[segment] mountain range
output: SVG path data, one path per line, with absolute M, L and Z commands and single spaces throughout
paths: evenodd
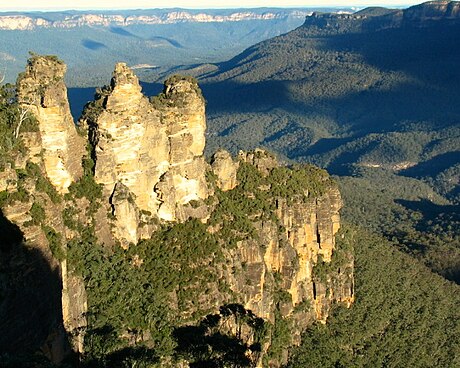
M 312 13 L 293 31 L 254 45 L 225 62 L 185 63 L 156 68 L 117 63 L 109 83 L 98 88 L 83 110 L 76 106 L 94 93 L 93 87 L 69 89 L 70 107 L 64 80 L 66 65 L 57 57 L 32 54 L 14 86 L 2 86 L 0 98 L 0 330 L 0 365 L 7 367 L 74 367 L 328 367 L 458 367 L 460 363 L 460 220 L 459 216 L 460 80 L 459 66 L 460 12 L 459 2 L 435 1 L 404 9 L 368 8 L 353 14 Z M 91 51 L 117 50 L 91 37 L 85 47 Z M 134 29 L 116 27 L 110 32 L 134 41 Z M 182 44 L 175 38 L 167 38 L 179 57 Z M 170 76 L 162 86 L 157 81 L 173 71 L 188 74 Z M 170 25 L 180 34 L 192 23 Z M 40 37 L 55 28 L 30 31 Z M 77 28 L 94 36 L 92 26 Z M 140 83 L 134 71 L 145 78 Z
M 253 46 L 226 62 L 189 69 L 188 73 L 198 76 L 208 103 L 208 151 L 223 147 L 232 152 L 261 146 L 276 153 L 287 162 L 313 163 L 337 175 L 345 201 L 344 212 L 346 219 L 367 227 L 401 243 L 403 248 L 449 279 L 460 280 L 459 206 L 460 184 L 460 73 L 458 67 L 460 63 L 460 6 L 459 2 L 433 1 L 401 10 L 378 8 L 368 8 L 353 14 L 314 13 L 297 29 Z
M 0 36 L 2 43 L 0 50 L 0 73 L 6 73 L 6 80 L 12 82 L 21 71 L 30 50 L 42 54 L 58 54 L 67 62 L 69 69 L 66 78 L 68 85 L 74 87 L 97 86 L 105 82 L 106 75 L 110 73 L 115 63 L 121 60 L 136 68 L 140 77 L 150 70 L 161 71 L 180 64 L 186 65 L 209 62 L 217 62 L 231 57 L 253 44 L 289 31 L 302 24 L 305 16 L 316 10 L 328 8 L 299 8 L 283 9 L 277 8 L 241 9 L 214 9 L 192 10 L 176 8 L 168 9 L 104 11 L 24 12 L 0 13 Z M 338 8 L 332 11 L 352 11 Z
M 322 14 L 316 13 L 308 17 L 302 26 L 286 34 L 257 44 L 227 62 L 218 64 L 208 72 L 200 75 L 209 106 L 211 135 L 215 136 L 216 145 L 243 147 L 263 145 L 291 159 L 312 161 L 337 173 L 342 165 L 357 162 L 365 166 L 382 166 L 399 170 L 414 166 L 444 153 L 452 137 L 456 136 L 459 111 L 457 102 L 460 80 L 457 66 L 460 59 L 457 43 L 460 35 L 460 20 L 456 2 L 434 2 L 403 10 L 367 9 L 350 15 Z M 402 135 L 404 140 L 415 140 L 412 135 L 436 134 L 436 149 L 424 146 L 402 147 L 388 155 L 384 152 Z M 439 13 L 428 17 L 430 11 L 439 8 Z M 245 134 L 244 129 L 252 129 L 252 135 Z

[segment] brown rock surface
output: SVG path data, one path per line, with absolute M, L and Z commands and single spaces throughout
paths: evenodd
M 104 197 L 108 200 L 114 196 L 115 187 L 120 183 L 131 193 L 135 207 L 128 211 L 116 208 L 122 204 L 111 201 L 114 213 L 124 211 L 124 225 L 116 231 L 115 237 L 123 243 L 134 242 L 136 237 L 145 236 L 145 232 L 139 232 L 137 228 L 138 217 L 137 212 L 142 211 L 164 221 L 184 220 L 181 215 L 183 206 L 194 200 L 207 199 L 208 191 L 205 178 L 206 164 L 203 157 L 205 124 L 204 101 L 195 82 L 181 78 L 171 79 L 166 82 L 164 92 L 153 104 L 142 94 L 138 79 L 125 64 L 120 63 L 116 65 L 110 87 L 104 89 L 104 93 L 98 96 L 95 103 L 99 108 L 94 119 L 87 119 L 84 123 L 88 125 L 91 141 L 94 147 L 96 164 L 95 169 L 95 180 L 104 186 Z
M 84 349 L 84 332 L 86 325 L 87 298 L 83 281 L 58 253 L 66 250 L 66 242 L 80 238 L 79 230 L 64 217 L 66 212 L 82 228 L 93 227 L 98 242 L 109 248 L 117 243 L 126 248 L 143 238 L 147 238 L 165 222 L 182 222 L 192 217 L 200 219 L 215 237 L 222 248 L 222 258 L 205 259 L 206 267 L 213 265 L 218 282 L 210 281 L 198 301 L 185 301 L 191 305 L 183 314 L 190 317 L 198 309 L 217 311 L 225 303 L 241 306 L 255 315 L 276 324 L 278 318 L 284 318 L 294 325 L 293 342 L 298 342 L 301 331 L 315 320 L 325 322 L 333 302 L 343 302 L 349 306 L 353 301 L 353 257 L 348 254 L 345 267 L 318 275 L 316 267 L 331 263 L 336 247 L 335 237 L 340 227 L 339 211 L 342 205 L 340 193 L 325 173 L 312 177 L 323 190 L 314 195 L 304 187 L 310 176 L 290 192 L 283 187 L 276 195 L 270 192 L 277 184 L 269 176 L 279 165 L 275 157 L 262 150 L 240 153 L 236 162 L 226 151 L 219 151 L 213 158 L 211 168 L 205 161 L 203 155 L 206 128 L 204 102 L 196 82 L 186 77 L 173 77 L 166 81 L 163 93 L 150 101 L 142 94 L 138 79 L 124 63 L 116 64 L 110 86 L 99 90 L 96 100 L 87 107 L 81 123 L 87 127 L 95 161 L 94 180 L 103 186 L 102 198 L 92 203 L 89 197 L 75 195 L 72 188 L 70 195 L 53 199 L 49 192 L 37 189 L 37 178 L 26 176 L 23 180 L 10 164 L 0 176 L 0 189 L 13 193 L 23 190 L 29 197 L 6 204 L 1 210 L 9 220 L 18 226 L 29 246 L 40 251 L 52 270 L 60 270 L 61 295 L 60 321 L 54 323 L 52 333 L 47 337 L 48 355 L 58 362 L 66 354 L 61 344 L 64 330 L 70 335 L 73 350 L 81 353 Z M 36 116 L 39 126 L 39 132 L 28 132 L 21 136 L 29 152 L 17 160 L 23 169 L 34 163 L 37 177 L 45 173 L 52 185 L 61 195 L 84 174 L 81 163 L 85 153 L 83 140 L 77 133 L 70 116 L 63 78 L 65 66 L 54 58 L 33 56 L 24 76 L 19 79 L 19 98 L 23 107 Z M 237 183 L 238 168 L 246 170 L 264 185 L 251 185 L 250 181 Z M 217 177 L 216 185 L 221 191 L 215 190 L 206 180 L 206 172 L 211 169 Z M 34 203 L 39 204 L 44 215 L 42 219 L 31 213 Z M 228 331 L 236 331 L 231 317 L 222 320 Z M 242 219 L 242 226 L 223 228 L 230 221 Z M 251 213 L 239 213 L 241 201 L 245 201 Z M 243 332 L 247 341 L 254 339 L 249 329 Z M 200 289 L 204 286 L 200 282 L 185 286 Z M 277 179 L 290 170 L 283 168 Z M 229 204 L 218 209 L 219 201 Z M 261 208 L 252 205 L 260 200 Z M 136 268 L 143 264 L 139 259 Z
M 63 80 L 66 69 L 66 65 L 54 57 L 33 56 L 29 59 L 24 75 L 18 78 L 17 86 L 18 100 L 22 108 L 30 112 L 37 120 L 40 134 L 41 148 L 46 174 L 59 193 L 66 193 L 70 184 L 78 179 L 82 174 L 81 159 L 85 150 L 85 140 L 78 135 L 71 115 L 67 95 L 67 90 Z
M 226 150 L 220 150 L 214 154 L 211 162 L 211 166 L 214 173 L 217 177 L 217 186 L 223 191 L 227 191 L 232 189 L 236 187 L 237 183 L 237 172 L 239 165 L 238 160 L 237 162 L 233 161 L 232 157 Z

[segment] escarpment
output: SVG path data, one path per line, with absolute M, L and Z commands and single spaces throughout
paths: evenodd
M 192 78 L 175 76 L 168 79 L 161 94 L 150 99 L 143 95 L 138 79 L 124 63 L 117 64 L 109 85 L 97 90 L 95 100 L 88 103 L 76 129 L 70 118 L 63 77 L 65 66 L 55 58 L 34 56 L 18 83 L 19 106 L 26 108 L 37 129 L 18 130 L 23 147 L 16 159 L 6 164 L 0 178 L 3 214 L 20 228 L 27 244 L 32 244 L 44 254 L 54 269 L 59 270 L 61 293 L 60 315 L 41 342 L 42 349 L 56 362 L 66 353 L 53 354 L 49 346 L 57 346 L 65 330 L 71 341 L 71 348 L 83 359 L 107 359 L 108 355 L 140 347 L 147 349 L 161 366 L 203 362 L 196 344 L 211 352 L 208 359 L 223 359 L 210 336 L 225 336 L 230 350 L 237 346 L 241 360 L 258 367 L 279 366 L 287 359 L 288 347 L 299 342 L 302 331 L 315 321 L 326 322 L 332 303 L 340 302 L 348 306 L 353 302 L 353 257 L 350 249 L 337 247 L 336 239 L 340 226 L 341 197 L 336 185 L 326 172 L 312 166 L 287 167 L 280 165 L 274 156 L 262 150 L 241 153 L 235 159 L 226 151 L 218 151 L 207 164 L 203 155 L 206 128 L 204 100 L 196 82 Z M 191 335 L 200 341 L 190 342 Z
M 437 21 L 442 21 L 446 24 L 455 25 L 460 21 L 460 5 L 458 1 L 453 1 L 443 0 L 441 1 L 430 1 L 404 9 L 389 9 L 378 7 L 369 7 L 352 14 L 328 13 L 323 13 L 315 12 L 311 16 L 307 16 L 303 27 L 305 31 L 314 35 L 323 34 L 339 34 L 369 32 L 377 32 L 385 29 L 404 28 L 421 28 L 434 25 Z

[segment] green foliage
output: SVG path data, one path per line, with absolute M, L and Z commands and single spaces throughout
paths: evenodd
M 13 192 L 8 191 L 4 191 L 0 192 L 0 204 L 2 207 L 6 205 L 10 205 L 16 201 L 26 203 L 29 199 L 29 194 L 26 190 L 22 185 L 18 184 L 17 190 Z
M 104 86 L 101 88 L 96 88 L 96 92 L 93 101 L 88 102 L 84 107 L 81 117 L 79 118 L 79 122 L 85 122 L 88 126 L 91 134 L 96 133 L 92 132 L 97 125 L 97 121 L 99 116 L 104 110 L 104 104 L 106 100 L 106 96 L 110 94 L 113 89 L 109 86 Z M 78 131 L 83 136 L 89 133 L 78 124 Z
M 362 226 L 383 236 L 408 253 L 414 256 L 428 266 L 434 271 L 456 282 L 460 281 L 460 222 L 455 205 L 451 205 L 446 199 L 438 195 L 426 184 L 416 179 L 400 177 L 386 170 L 378 169 L 361 170 L 355 170 L 353 177 L 349 176 L 338 178 L 340 190 L 344 198 L 345 205 L 342 212 L 343 218 L 349 222 Z
M 150 98 L 150 101 L 153 106 L 158 109 L 161 109 L 165 107 L 176 107 L 180 108 L 185 107 L 187 103 L 186 99 L 189 92 L 183 92 L 169 93 L 169 87 L 183 81 L 190 83 L 191 90 L 195 93 L 197 97 L 198 97 L 204 101 L 204 97 L 196 79 L 190 76 L 180 75 L 175 74 L 167 78 L 164 83 L 164 87 L 163 92 L 157 95 Z
M 4 207 L 6 204 L 8 199 L 9 193 L 7 190 L 2 190 L 4 191 L 0 191 L 0 207 Z
M 276 167 L 270 170 L 269 174 L 264 176 L 255 166 L 241 161 L 237 174 L 238 186 L 232 190 L 223 192 L 216 187 L 215 191 L 218 202 L 209 220 L 211 224 L 220 228 L 219 233 L 221 238 L 226 246 L 234 247 L 237 241 L 256 238 L 257 234 L 254 224 L 254 219 L 265 218 L 278 223 L 278 219 L 274 214 L 277 199 L 283 198 L 291 202 L 296 201 L 305 203 L 314 197 L 319 196 L 335 185 L 326 172 L 310 165 L 299 165 L 292 168 L 284 167 Z
M 40 192 L 46 193 L 53 203 L 57 204 L 62 202 L 62 198 L 51 183 L 47 177 L 42 174 L 40 167 L 36 164 L 29 161 L 26 166 L 27 175 L 35 180 L 35 189 Z
M 191 220 L 184 223 L 159 229 L 151 239 L 143 241 L 127 250 L 117 247 L 111 250 L 97 245 L 93 229 L 87 227 L 80 240 L 76 239 L 69 244 L 68 253 L 69 265 L 84 278 L 88 297 L 88 332 L 86 339 L 87 362 L 95 359 L 100 362 L 109 356 L 129 346 L 129 339 L 125 336 L 138 337 L 148 334 L 155 357 L 172 355 L 175 343 L 171 334 L 173 326 L 177 325 L 179 321 L 197 320 L 209 313 L 207 307 L 198 302 L 209 284 L 217 282 L 214 260 L 219 257 L 220 250 L 216 238 L 207 232 L 205 226 L 197 220 Z M 142 341 L 135 346 L 142 346 Z
M 56 232 L 53 228 L 47 225 L 42 225 L 42 229 L 48 241 L 49 249 L 50 247 L 51 252 L 56 259 L 60 261 L 64 260 L 66 256 L 64 249 L 63 250 L 62 236 L 61 234 Z
M 14 163 L 14 156 L 19 152 L 25 150 L 21 140 L 16 139 L 14 136 L 14 129 L 18 120 L 18 108 L 15 96 L 15 86 L 7 84 L 0 87 L 0 168 L 4 168 L 5 164 L 9 163 L 10 164 Z
M 202 91 L 201 90 L 198 84 L 198 80 L 192 76 L 182 75 L 175 74 L 167 78 L 164 84 L 167 86 L 176 84 L 182 81 L 186 81 L 186 82 L 190 83 L 191 86 L 193 91 L 195 92 L 197 96 L 203 99 Z
M 73 207 L 66 207 L 63 211 L 62 216 L 64 225 L 70 229 L 73 230 L 77 230 L 81 231 L 82 229 L 82 225 L 78 223 L 79 222 L 75 220 L 75 218 L 78 213 L 78 209 L 72 206 Z
M 297 196 L 318 197 L 324 194 L 326 190 L 332 186 L 333 182 L 332 180 L 326 171 L 312 165 L 296 165 L 292 167 L 281 167 L 273 169 L 269 177 L 269 182 L 271 185 L 272 193 L 273 195 L 289 199 Z
M 315 325 L 308 329 L 303 336 L 301 346 L 295 350 L 288 367 L 320 366 L 325 367 L 384 367 L 391 366 L 432 367 L 436 366 L 451 367 L 458 367 L 460 354 L 458 339 L 460 328 L 459 310 L 455 307 L 460 301 L 457 285 L 450 283 L 435 275 L 408 256 L 395 249 L 391 244 L 375 235 L 357 229 L 348 231 L 355 251 L 355 284 L 356 300 L 350 309 L 340 307 L 333 311 L 326 325 Z
M 335 237 L 336 241 L 336 248 L 332 254 L 331 261 L 326 263 L 321 255 L 319 253 L 317 261 L 312 270 L 312 276 L 314 281 L 318 281 L 324 284 L 327 284 L 331 275 L 335 275 L 340 270 L 343 272 L 346 268 L 350 267 L 350 258 L 354 253 L 353 244 L 355 235 L 353 230 L 346 226 L 341 228 Z
M 286 351 L 287 347 L 291 345 L 292 339 L 293 330 L 292 321 L 288 318 L 284 318 L 277 309 L 275 312 L 275 322 L 272 326 L 270 335 L 271 337 L 271 341 L 269 349 L 267 353 L 264 357 L 264 361 L 265 365 L 269 366 L 269 363 L 272 359 L 276 362 L 281 362 L 283 359 L 283 355 Z
M 34 225 L 38 225 L 42 223 L 46 218 L 45 212 L 44 208 L 40 205 L 38 203 L 34 202 L 29 212 L 32 218 L 32 222 Z
M 28 51 L 29 55 L 28 63 L 31 64 L 35 63 L 37 60 L 42 59 L 51 60 L 49 61 L 55 62 L 59 64 L 64 64 L 64 62 L 56 55 L 49 55 L 43 56 L 38 54 L 30 50 Z
M 27 202 L 29 198 L 29 194 L 26 189 L 21 186 L 18 186 L 16 192 L 11 193 L 8 197 L 11 202 L 11 203 L 16 201 L 23 202 Z
M 91 214 L 96 212 L 100 205 L 99 201 L 102 197 L 102 185 L 95 182 L 93 173 L 94 167 L 94 162 L 91 157 L 91 148 L 88 144 L 88 152 L 87 156 L 83 157 L 82 163 L 83 169 L 83 176 L 76 182 L 71 184 L 69 188 L 69 194 L 67 194 L 67 199 L 78 198 L 86 197 L 90 203 L 89 212 Z

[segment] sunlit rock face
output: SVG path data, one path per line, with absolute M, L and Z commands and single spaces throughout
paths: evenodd
M 335 302 L 342 302 L 349 306 L 354 301 L 353 280 L 353 259 L 351 258 L 341 274 L 332 274 L 328 280 L 317 280 L 312 269 L 319 263 L 330 263 L 332 255 L 336 248 L 335 237 L 340 227 L 340 218 L 339 211 L 343 205 L 340 194 L 336 188 L 332 188 L 319 198 L 313 198 L 307 203 L 296 202 L 290 203 L 284 199 L 277 200 L 275 214 L 279 224 L 272 220 L 256 221 L 257 239 L 239 241 L 235 250 L 228 256 L 234 263 L 232 267 L 241 271 L 227 276 L 232 289 L 239 295 L 244 297 L 243 304 L 259 316 L 273 321 L 276 299 L 274 295 L 277 289 L 288 291 L 290 299 L 282 309 L 284 317 L 292 315 L 296 307 L 305 303 L 310 303 L 309 313 L 301 312 L 304 317 L 302 324 L 308 325 L 312 320 L 326 321 L 331 305 Z
M 239 165 L 238 161 L 234 161 L 231 156 L 226 150 L 220 150 L 213 155 L 211 164 L 213 172 L 217 177 L 217 186 L 223 191 L 227 191 L 235 188 L 238 184 L 237 179 L 237 172 Z
M 56 58 L 39 56 L 33 56 L 29 60 L 26 70 L 18 79 L 17 87 L 18 101 L 23 111 L 27 111 L 36 118 L 40 132 L 36 138 L 38 142 L 35 152 L 41 149 L 45 166 L 46 174 L 59 193 L 66 193 L 70 184 L 80 178 L 83 172 L 81 164 L 81 160 L 85 151 L 85 139 L 78 135 L 70 111 L 67 95 L 67 89 L 64 82 L 64 76 L 67 66 Z
M 81 242 L 86 229 L 93 227 L 97 242 L 107 248 L 120 246 L 126 249 L 152 236 L 155 231 L 169 231 L 165 224 L 181 226 L 190 218 L 199 219 L 202 231 L 214 235 L 219 251 L 199 266 L 211 267 L 216 278 L 205 283 L 193 281 L 182 287 L 201 290 L 199 300 L 186 300 L 187 307 L 178 318 L 189 318 L 199 311 L 222 312 L 222 307 L 235 308 L 246 315 L 261 318 L 273 325 L 283 321 L 291 327 L 291 345 L 300 342 L 301 332 L 316 320 L 325 323 L 333 303 L 341 302 L 349 306 L 354 301 L 353 256 L 348 250 L 342 253 L 340 263 L 334 263 L 334 255 L 337 250 L 336 235 L 340 227 L 341 197 L 336 185 L 326 173 L 308 176 L 301 181 L 299 191 L 275 191 L 282 170 L 292 173 L 294 168 L 282 167 L 273 155 L 259 149 L 252 152 L 241 152 L 235 159 L 222 149 L 212 157 L 210 166 L 203 158 L 206 125 L 204 101 L 196 82 L 190 78 L 174 76 L 167 80 L 162 94 L 149 100 L 142 93 L 138 79 L 124 63 L 117 63 L 110 85 L 98 90 L 95 100 L 88 104 L 79 123 L 83 132 L 87 133 L 87 140 L 78 135 L 70 115 L 63 78 L 65 65 L 53 57 L 33 56 L 24 75 L 19 78 L 18 96 L 21 108 L 37 119 L 37 129 L 20 133 L 26 150 L 5 166 L 0 176 L 0 191 L 27 193 L 21 200 L 12 201 L 1 208 L 3 215 L 20 230 L 29 247 L 39 251 L 56 276 L 58 301 L 54 300 L 53 320 L 37 341 L 46 339 L 42 351 L 57 364 L 72 350 L 81 354 L 85 349 L 88 303 L 84 280 L 73 268 L 66 254 L 70 242 Z M 255 329 L 240 326 L 229 313 L 220 315 L 223 330 L 240 334 L 249 345 L 256 340 Z M 91 176 L 104 190 L 96 197 L 76 194 L 75 188 Z M 258 353 L 250 358 L 260 366 L 271 343 L 268 338 Z M 239 216 L 233 211 L 242 202 L 248 202 L 242 214 L 247 221 L 231 228 Z M 177 300 L 173 296 L 164 306 L 178 311 Z M 276 368 L 286 361 L 286 355 L 269 362 Z M 46 310 L 51 301 L 44 297 L 36 306 Z M 38 179 L 49 178 L 48 189 L 38 186 Z M 189 242 L 198 251 L 201 245 L 180 237 L 177 241 Z M 88 156 L 92 158 L 95 167 L 87 167 Z M 34 170 L 21 178 L 20 172 Z M 142 259 L 137 259 L 137 267 L 142 265 Z M 68 334 L 70 346 L 64 344 Z M 97 187 L 93 182 L 86 190 Z
M 207 198 L 208 194 L 205 175 L 207 165 L 203 157 L 205 141 L 204 135 L 206 126 L 204 100 L 195 82 L 188 79 L 172 78 L 165 83 L 164 92 L 152 102 L 142 94 L 138 79 L 124 63 L 118 63 L 115 68 L 110 86 L 103 89 L 93 104 L 94 116 L 82 123 L 88 125 L 91 143 L 94 148 L 95 170 L 95 180 L 104 186 L 104 197 L 110 202 L 114 216 L 123 211 L 123 221 L 132 225 L 117 230 L 116 238 L 124 243 L 133 241 L 142 234 L 135 228 L 140 211 L 162 221 L 181 221 L 187 218 L 183 206 L 194 200 L 201 200 Z M 128 212 L 119 208 L 121 202 L 113 201 L 116 185 L 123 185 L 130 193 L 134 206 Z

